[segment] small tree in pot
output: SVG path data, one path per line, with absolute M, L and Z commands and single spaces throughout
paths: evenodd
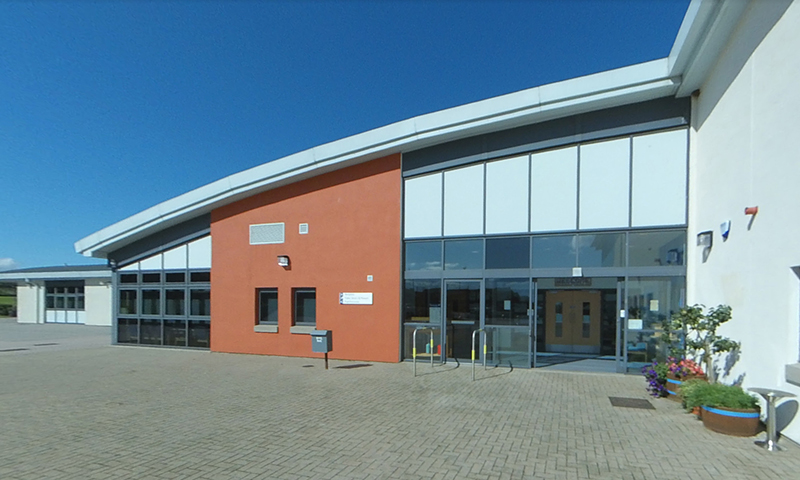
M 673 331 L 680 330 L 685 332 L 685 349 L 694 356 L 699 356 L 701 362 L 705 364 L 705 369 L 711 383 L 715 382 L 715 377 L 713 367 L 713 357 L 717 354 L 731 351 L 739 347 L 739 343 L 717 334 L 718 327 L 731 319 L 732 310 L 730 306 L 722 305 L 709 309 L 707 314 L 702 313 L 705 307 L 700 304 L 683 308 L 672 316 L 670 328 Z

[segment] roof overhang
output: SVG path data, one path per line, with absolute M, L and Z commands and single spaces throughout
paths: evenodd
M 747 0 L 691 0 L 669 56 L 662 59 L 533 88 L 408 119 L 293 154 L 229 176 L 154 206 L 75 242 L 76 251 L 86 256 L 106 258 L 109 253 L 159 231 L 249 196 L 308 178 L 395 153 L 408 151 L 488 132 L 528 125 L 587 112 L 671 96 L 688 96 L 702 85 L 751 2 Z
M 497 130 L 532 124 L 595 110 L 645 101 L 675 95 L 680 81 L 670 74 L 667 58 L 528 89 L 408 119 L 293 154 L 229 176 L 161 203 L 92 234 L 75 243 L 76 251 L 86 256 L 106 258 L 108 253 L 158 231 L 249 196 L 325 173 L 385 156 Z
M 74 280 L 97 279 L 102 279 L 111 280 L 111 269 L 104 270 L 69 270 L 47 271 L 37 271 L 27 272 L 23 271 L 7 272 L 0 272 L 0 283 L 6 282 L 25 283 L 36 280 L 41 281 Z

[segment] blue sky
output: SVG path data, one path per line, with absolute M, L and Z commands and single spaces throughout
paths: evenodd
M 153 205 L 233 173 L 324 143 L 417 115 L 565 79 L 660 58 L 668 55 L 689 0 L 417 1 L 111 1 L 50 1 L 0 1 L 0 268 L 92 263 L 74 252 L 73 242 Z

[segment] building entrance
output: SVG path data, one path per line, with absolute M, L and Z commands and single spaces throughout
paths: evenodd
M 599 354 L 601 350 L 600 339 L 600 307 L 601 295 L 599 291 L 550 291 L 546 293 L 546 308 L 545 348 L 546 352 L 569 353 Z
M 467 359 L 471 357 L 471 339 L 473 331 L 480 328 L 481 321 L 480 317 L 481 309 L 481 281 L 477 280 L 467 281 L 445 281 L 445 316 L 444 341 L 446 358 Z

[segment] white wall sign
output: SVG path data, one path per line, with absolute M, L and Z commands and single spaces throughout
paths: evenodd
M 631 330 L 641 330 L 643 327 L 643 320 L 641 319 L 629 319 L 628 322 L 628 329 Z
M 341 305 L 373 305 L 373 292 L 367 292 L 365 293 L 340 293 L 339 300 Z

